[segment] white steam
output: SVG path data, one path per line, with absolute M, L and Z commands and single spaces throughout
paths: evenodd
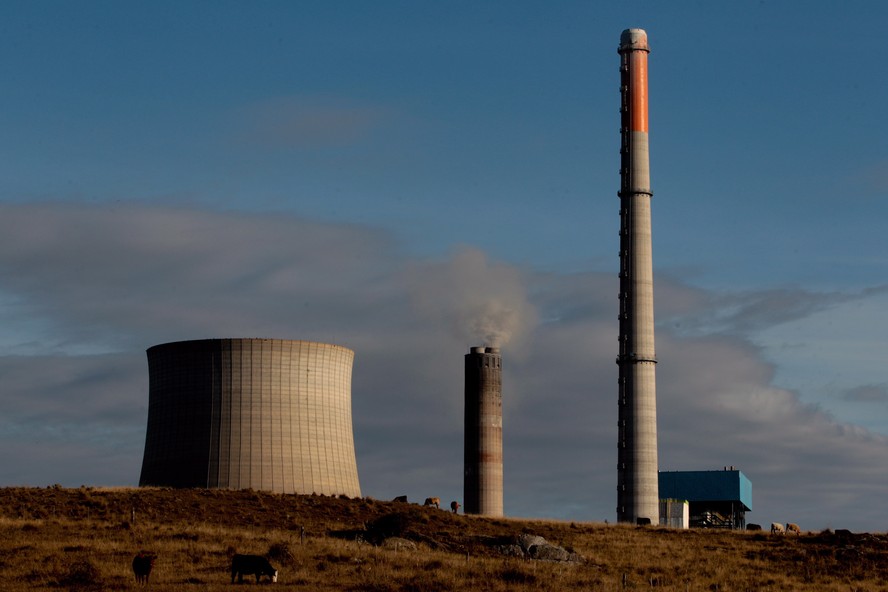
M 526 339 L 537 320 L 536 311 L 528 300 L 524 278 L 518 269 L 502 264 L 490 263 L 482 252 L 471 248 L 463 248 L 448 261 L 415 267 L 410 271 L 410 285 L 414 304 L 418 312 L 431 319 L 449 325 L 454 335 L 468 345 L 504 346 L 508 344 L 519 345 Z

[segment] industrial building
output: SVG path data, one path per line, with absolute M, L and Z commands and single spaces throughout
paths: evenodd
M 681 499 L 660 499 L 659 525 L 668 527 L 685 529 L 689 528 L 690 523 L 689 516 L 689 501 Z
M 503 459 L 502 436 L 502 362 L 499 347 L 472 347 L 465 357 L 464 475 L 464 499 L 463 506 L 465 514 L 475 514 L 487 516 L 503 516 Z
M 353 439 L 351 401 L 351 382 L 354 351 L 340 346 L 314 342 L 273 339 L 208 339 L 159 344 L 147 350 L 149 373 L 149 411 L 140 486 L 194 487 L 262 490 L 283 493 L 361 495 Z
M 646 32 L 641 29 L 628 29 L 622 32 L 619 48 L 621 85 L 620 210 L 620 239 L 619 306 L 618 401 L 617 518 L 619 522 L 654 524 L 658 522 L 659 510 L 655 372 L 657 362 L 655 350 L 651 220 L 651 203 L 652 193 L 650 181 L 648 127 L 648 55 L 650 51 Z
M 708 528 L 744 529 L 746 524 L 746 512 L 752 511 L 752 486 L 750 480 L 740 471 L 731 466 L 719 471 L 665 471 L 659 473 L 659 491 L 663 499 L 688 501 L 689 524 L 691 527 Z

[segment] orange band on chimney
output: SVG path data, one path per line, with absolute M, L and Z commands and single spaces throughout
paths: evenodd
M 647 67 L 648 55 L 647 51 L 632 51 L 629 56 L 630 86 L 630 130 L 648 133 L 648 80 Z

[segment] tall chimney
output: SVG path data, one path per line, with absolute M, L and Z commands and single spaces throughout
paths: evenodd
M 622 34 L 618 51 L 621 61 L 621 182 L 619 194 L 621 204 L 620 255 L 619 368 L 618 461 L 618 493 L 617 518 L 619 522 L 658 524 L 658 466 L 656 416 L 656 403 L 653 286 L 650 203 L 652 195 L 650 185 L 648 135 L 648 79 L 647 66 L 649 49 L 646 31 L 639 29 L 626 29 Z
M 503 516 L 502 403 L 502 367 L 499 347 L 472 347 L 465 357 L 464 491 L 464 513 L 490 516 Z

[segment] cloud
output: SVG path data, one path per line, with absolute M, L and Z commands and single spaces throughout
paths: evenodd
M 4 485 L 46 485 L 56 483 L 71 485 L 98 483 L 110 485 L 131 485 L 138 475 L 144 441 L 148 402 L 143 394 L 147 391 L 147 365 L 141 352 L 123 354 L 79 356 L 38 355 L 0 357 L 0 373 L 4 378 L 0 401 L 0 445 L 3 470 L 0 474 Z
M 125 353 L 84 356 L 37 355 L 0 357 L 0 373 L 4 378 L 4 395 L 0 401 L 0 416 L 6 424 L 27 424 L 58 428 L 62 426 L 82 426 L 87 423 L 96 429 L 112 429 L 116 424 L 131 422 L 137 417 L 140 421 L 147 410 L 147 404 L 140 395 L 147 387 L 146 364 L 143 353 Z M 134 382 L 134 376 L 142 376 L 141 380 Z
M 146 347 L 167 341 L 212 337 L 273 337 L 334 342 L 354 349 L 353 406 L 359 470 L 364 494 L 384 499 L 400 495 L 462 499 L 463 357 L 478 338 L 503 340 L 506 511 L 513 515 L 589 520 L 613 519 L 615 503 L 617 279 L 614 273 L 549 274 L 496 261 L 470 246 L 435 261 L 409 258 L 386 233 L 360 226 L 320 223 L 295 217 L 134 205 L 118 207 L 44 203 L 0 206 L 0 304 L 30 318 L 4 351 L 25 343 L 18 354 L 1 357 L 0 481 L 6 484 L 134 484 L 138 481 L 147 412 Z M 657 375 L 661 469 L 668 470 L 740 468 L 753 482 L 754 522 L 795 520 L 807 528 L 869 528 L 888 489 L 883 475 L 888 439 L 833 417 L 773 383 L 775 368 L 744 333 L 829 306 L 845 296 L 797 291 L 715 295 L 671 280 L 658 283 Z M 879 389 L 851 396 L 879 398 Z M 477 320 L 490 317 L 500 323 L 491 327 Z
M 371 318 L 367 311 L 391 282 L 378 282 L 379 276 L 389 272 L 391 239 L 372 230 L 344 225 L 327 225 L 285 216 L 216 213 L 174 208 L 148 208 L 136 205 L 83 207 L 56 203 L 33 205 L 0 205 L 0 280 L 3 291 L 26 303 L 31 315 L 52 323 L 57 336 L 67 341 L 104 343 L 111 347 L 145 347 L 159 341 L 216 336 L 280 336 L 281 331 L 317 337 L 328 332 L 326 318 L 332 311 L 345 322 Z
M 881 403 L 888 402 L 888 384 L 872 384 L 859 386 L 848 390 L 841 394 L 841 398 L 847 401 L 865 403 Z
M 340 148 L 356 144 L 372 133 L 386 115 L 383 109 L 342 98 L 323 96 L 291 96 L 260 101 L 243 108 L 239 115 L 243 127 L 240 133 L 242 140 L 252 145 L 276 149 L 298 149 L 302 150 Z
M 840 422 L 818 408 L 801 402 L 797 394 L 771 385 L 774 368 L 764 361 L 759 351 L 745 342 L 725 336 L 696 339 L 676 339 L 661 334 L 658 344 L 658 375 L 661 469 L 716 469 L 725 465 L 737 465 L 753 482 L 755 516 L 764 522 L 793 520 L 820 528 L 854 520 L 857 528 L 877 519 L 876 512 L 866 509 L 867 498 L 880 488 L 878 473 L 888 450 L 888 439 L 858 427 Z
M 784 288 L 750 292 L 708 293 L 702 290 L 693 290 L 684 285 L 676 286 L 671 279 L 665 278 L 658 286 L 658 292 L 663 291 L 667 297 L 665 322 L 683 334 L 694 335 L 729 333 L 748 335 L 760 330 L 807 317 L 849 301 L 867 295 L 866 291 L 858 295 L 835 292 L 812 292 L 797 288 Z M 658 299 L 658 311 L 662 309 Z

